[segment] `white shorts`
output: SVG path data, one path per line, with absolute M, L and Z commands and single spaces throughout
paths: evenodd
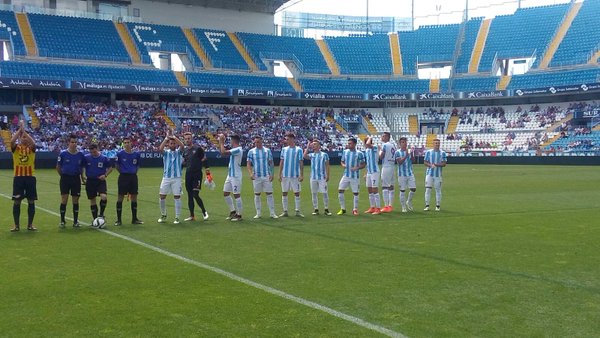
M 298 177 L 283 177 L 281 182 L 281 186 L 282 192 L 287 192 L 291 190 L 295 193 L 297 193 L 301 191 L 301 185 Z
M 182 185 L 182 181 L 181 177 L 177 178 L 164 178 L 162 179 L 159 191 L 160 196 L 161 195 L 165 195 L 172 194 L 175 196 L 181 196 L 183 193 Z
M 393 166 L 383 166 L 381 172 L 381 186 L 384 187 L 393 187 L 394 185 L 395 171 L 395 167 Z
M 324 178 L 320 180 L 312 179 L 310 181 L 311 192 L 314 193 L 327 193 L 327 182 Z
M 344 190 L 348 189 L 349 186 L 354 194 L 359 192 L 359 179 L 357 178 L 349 178 L 345 176 L 343 176 L 340 181 L 339 184 L 338 190 Z
M 374 173 L 372 174 L 367 174 L 366 177 L 366 187 L 369 188 L 377 188 L 379 187 L 380 177 L 379 173 Z
M 272 193 L 273 191 L 273 186 L 272 181 L 269 180 L 269 177 L 257 177 L 253 182 L 253 187 L 254 193 L 261 193 L 263 192 L 268 193 Z
M 223 192 L 227 192 L 236 194 L 240 194 L 241 192 L 241 178 L 239 178 L 227 176 L 227 177 L 224 184 L 223 191 Z
M 398 180 L 399 186 L 401 191 L 405 191 L 407 188 L 412 189 L 416 189 L 416 181 L 414 175 L 410 175 L 412 176 L 398 176 Z
M 426 189 L 428 186 L 429 188 L 433 187 L 437 190 L 441 189 L 442 183 L 442 177 L 435 177 L 427 175 L 425 181 L 425 185 Z

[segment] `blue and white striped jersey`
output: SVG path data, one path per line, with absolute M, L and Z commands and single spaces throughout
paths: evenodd
M 395 164 L 395 158 L 396 146 L 391 142 L 386 142 L 382 144 L 382 150 L 383 154 L 382 161 L 382 166 L 385 167 L 394 166 Z
M 398 165 L 398 176 L 403 177 L 413 176 L 414 175 L 413 170 L 412 160 L 410 154 L 402 164 Z M 395 159 L 402 158 L 403 158 L 408 154 L 408 150 L 404 151 L 400 149 L 398 149 L 395 154 Z
M 434 164 L 447 161 L 447 154 L 443 150 L 435 151 L 434 148 L 426 151 L 425 155 L 424 160 Z M 426 170 L 426 175 L 434 177 L 442 177 L 442 167 L 429 168 L 429 166 Z
M 350 178 L 360 178 L 360 170 L 352 171 L 350 169 L 357 166 L 361 163 L 365 163 L 365 155 L 361 152 L 356 150 L 352 151 L 346 148 L 343 152 L 341 161 L 345 163 L 346 167 L 344 169 L 344 176 Z
M 272 153 L 270 149 L 265 147 L 259 148 L 254 147 L 248 152 L 247 159 L 251 164 L 254 176 L 258 178 L 271 176 L 273 172 L 272 169 L 273 158 Z
M 182 165 L 183 157 L 181 151 L 178 149 L 174 150 L 168 149 L 164 149 L 163 154 L 163 178 L 177 178 L 182 177 Z
M 243 150 L 241 146 L 230 149 L 230 156 L 228 168 L 228 176 L 234 178 L 242 178 L 241 162 L 243 154 Z
M 321 180 L 326 178 L 326 165 L 329 161 L 329 157 L 327 153 L 320 151 L 319 152 L 309 153 L 309 157 L 311 161 L 311 179 L 316 180 Z
M 376 145 L 371 148 L 366 148 L 364 154 L 365 152 L 365 156 L 367 173 L 370 174 L 378 173 L 379 172 L 378 161 L 379 157 L 378 153 L 379 149 Z
M 289 178 L 295 178 L 300 176 L 300 166 L 303 160 L 303 149 L 297 146 L 293 147 L 286 146 L 282 150 L 280 155 L 283 163 L 282 177 Z

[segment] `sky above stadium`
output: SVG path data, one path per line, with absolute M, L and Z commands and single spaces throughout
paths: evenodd
M 412 0 L 292 0 L 282 7 L 285 11 L 354 16 L 366 16 L 368 2 L 368 16 L 404 17 L 411 18 L 411 12 Z M 464 11 L 466 0 L 414 0 L 415 5 L 414 12 L 416 25 L 456 23 L 460 22 Z M 500 15 L 513 14 L 518 7 L 519 0 L 468 0 L 469 8 L 469 17 L 484 17 L 488 18 Z M 571 0 L 520 0 L 521 7 L 530 7 L 566 3 Z

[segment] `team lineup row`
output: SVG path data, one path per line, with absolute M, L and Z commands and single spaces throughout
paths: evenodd
M 72 199 L 74 227 L 79 227 L 79 199 L 83 182 L 89 200 L 92 217 L 104 224 L 104 214 L 107 204 L 107 178 L 115 169 L 119 172 L 116 226 L 122 224 L 123 201 L 126 195 L 131 202 L 132 224 L 143 224 L 137 215 L 138 178 L 137 173 L 140 163 L 140 154 L 132 149 L 131 139 L 123 138 L 123 149 L 118 152 L 114 165 L 111 160 L 101 154 L 96 144 L 91 144 L 87 156 L 77 149 L 77 137 L 70 134 L 68 148 L 59 154 L 56 169 L 60 177 L 61 202 L 60 206 L 61 228 L 65 227 L 67 206 L 69 195 Z M 343 174 L 338 186 L 339 216 L 346 213 L 345 191 L 350 188 L 353 194 L 352 215 L 358 215 L 358 200 L 361 170 L 366 169 L 365 181 L 368 189 L 370 206 L 365 213 L 376 214 L 391 212 L 396 177 L 400 188 L 400 201 L 403 212 L 413 211 L 412 201 L 416 186 L 413 170 L 414 156 L 407 146 L 406 138 L 399 139 L 398 149 L 390 140 L 390 134 L 384 133 L 380 147 L 369 137 L 365 141 L 366 148 L 364 152 L 356 150 L 357 139 L 350 138 L 342 156 Z M 253 184 L 256 218 L 262 217 L 261 193 L 265 193 L 271 218 L 288 217 L 288 192 L 293 191 L 295 202 L 295 216 L 304 217 L 300 209 L 300 197 L 301 183 L 304 179 L 304 160 L 310 160 L 310 183 L 314 216 L 319 214 L 318 194 L 322 195 L 325 215 L 331 215 L 329 208 L 328 183 L 330 179 L 330 169 L 328 153 L 321 151 L 321 143 L 317 140 L 310 141 L 304 149 L 296 145 L 296 138 L 292 132 L 285 135 L 287 146 L 282 149 L 278 175 L 282 191 L 282 213 L 278 216 L 275 212 L 273 196 L 273 182 L 275 175 L 275 167 L 271 150 L 263 146 L 262 137 L 254 137 L 254 147 L 247 153 L 247 169 Z M 159 191 L 161 216 L 157 222 L 164 223 L 167 219 L 166 197 L 170 194 L 174 196 L 175 212 L 174 224 L 180 223 L 183 168 L 185 168 L 185 186 L 188 193 L 188 207 L 191 214 L 184 221 L 195 220 L 195 204 L 199 206 L 205 220 L 209 217 L 199 193 L 203 182 L 203 166 L 206 173 L 205 184 L 214 185 L 203 148 L 195 145 L 192 133 L 184 133 L 182 142 L 170 129 L 158 149 L 163 155 L 163 176 Z M 23 199 L 28 199 L 28 230 L 37 230 L 33 223 L 37 196 L 35 176 L 35 143 L 22 124 L 11 140 L 14 167 L 13 196 L 14 204 L 13 209 L 14 225 L 11 231 L 19 231 L 20 204 Z M 220 154 L 230 157 L 223 189 L 224 197 L 230 212 L 228 219 L 232 221 L 242 221 L 243 205 L 241 195 L 243 150 L 238 135 L 230 135 L 230 147 L 225 147 L 226 135 L 220 134 L 218 138 Z M 429 210 L 431 188 L 436 190 L 436 210 L 440 210 L 442 177 L 442 169 L 446 164 L 446 153 L 440 149 L 440 140 L 435 140 L 433 149 L 426 151 L 424 163 L 426 167 L 425 198 L 425 211 Z M 383 208 L 379 191 L 380 181 L 382 186 Z M 96 197 L 100 197 L 99 208 Z
M 376 214 L 391 212 L 396 178 L 400 189 L 400 201 L 403 212 L 413 211 L 412 198 L 417 189 L 413 171 L 414 155 L 408 148 L 407 138 L 400 138 L 398 148 L 393 143 L 389 133 L 383 133 L 381 146 L 373 144 L 372 138 L 365 139 L 366 148 L 364 152 L 356 150 L 357 139 L 350 138 L 342 156 L 341 163 L 343 174 L 338 186 L 338 197 L 340 209 L 336 214 L 341 215 L 346 213 L 345 191 L 350 188 L 353 194 L 352 215 L 359 215 L 358 207 L 361 170 L 366 168 L 365 182 L 368 189 L 370 206 L 365 213 Z M 304 150 L 296 144 L 296 138 L 292 132 L 285 135 L 287 146 L 282 149 L 279 166 L 278 177 L 281 184 L 283 213 L 277 216 L 275 212 L 273 196 L 273 183 L 275 172 L 272 152 L 263 145 L 262 136 L 254 136 L 254 147 L 247 152 L 247 171 L 253 183 L 254 201 L 256 212 L 255 218 L 262 218 L 261 193 L 265 193 L 271 218 L 288 217 L 288 192 L 293 191 L 295 204 L 295 216 L 304 217 L 300 209 L 300 197 L 301 183 L 304 179 L 304 160 L 310 160 L 310 183 L 314 216 L 319 214 L 318 194 L 322 195 L 325 216 L 331 214 L 329 208 L 328 183 L 330 179 L 329 155 L 322 151 L 320 142 L 316 140 L 309 142 Z M 224 197 L 230 211 L 228 219 L 238 221 L 242 219 L 243 204 L 241 198 L 242 171 L 241 167 L 243 152 L 237 135 L 230 135 L 231 148 L 226 150 L 225 143 L 226 135 L 220 134 L 218 138 L 221 155 L 229 156 L 228 174 L 223 187 Z M 425 197 L 425 211 L 429 211 L 429 207 L 432 187 L 436 192 L 436 210 L 439 211 L 442 197 L 442 168 L 446 166 L 447 156 L 440 148 L 440 140 L 435 140 L 433 149 L 426 151 L 424 161 L 426 168 Z M 380 180 L 383 194 L 383 209 L 379 192 Z M 165 160 L 165 174 L 169 172 L 170 164 Z M 176 152 L 174 139 L 169 151 Z M 381 170 L 378 163 L 382 164 Z

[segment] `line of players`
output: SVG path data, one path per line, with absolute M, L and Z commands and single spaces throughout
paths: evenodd
M 338 197 L 340 209 L 336 214 L 341 215 L 346 213 L 345 191 L 350 188 L 353 194 L 352 215 L 359 215 L 358 207 L 360 184 L 360 171 L 366 167 L 367 171 L 365 178 L 369 194 L 370 207 L 364 213 L 377 214 L 393 212 L 392 204 L 394 199 L 394 180 L 397 178 L 400 189 L 400 200 L 402 212 L 413 211 L 412 199 L 417 189 L 413 171 L 414 155 L 408 147 L 406 138 L 399 138 L 399 149 L 392 143 L 390 133 L 383 133 L 381 147 L 374 144 L 372 138 L 365 139 L 365 153 L 356 149 L 357 140 L 351 137 L 342 155 L 341 164 L 344 169 L 338 188 Z M 262 207 L 261 194 L 265 192 L 270 218 L 288 217 L 288 191 L 294 192 L 295 216 L 304 217 L 300 209 L 301 202 L 300 197 L 301 183 L 304 179 L 304 159 L 309 160 L 311 164 L 310 181 L 313 209 L 313 215 L 320 215 L 318 194 L 322 195 L 325 215 L 330 215 L 329 206 L 328 183 L 330 179 L 329 155 L 322 151 L 320 141 L 314 140 L 304 149 L 296 145 L 296 139 L 294 133 L 287 133 L 286 138 L 286 145 L 281 152 L 278 177 L 281 184 L 283 213 L 277 216 L 275 212 L 272 183 L 275 176 L 273 157 L 271 150 L 265 147 L 261 136 L 254 136 L 254 147 L 247 154 L 247 170 L 253 183 L 254 201 L 256 212 L 255 219 L 262 218 Z M 229 156 L 228 174 L 223 189 L 225 201 L 229 208 L 230 213 L 227 219 L 233 221 L 242 221 L 243 204 L 241 197 L 242 175 L 241 165 L 243 152 L 238 135 L 230 135 L 231 149 L 226 149 L 225 145 L 226 135 L 220 134 L 218 138 L 221 155 Z M 426 167 L 425 198 L 425 212 L 430 210 L 431 189 L 436 189 L 436 212 L 441 209 L 442 168 L 446 166 L 447 156 L 440 148 L 440 141 L 435 139 L 433 148 L 425 153 L 424 163 Z M 380 206 L 379 183 L 381 179 L 384 207 Z M 382 162 L 381 172 L 377 163 Z
M 414 161 L 414 156 L 407 146 L 407 138 L 400 138 L 398 150 L 390 140 L 390 133 L 383 133 L 381 151 L 369 136 L 365 141 L 366 149 L 364 153 L 356 149 L 357 139 L 349 139 L 347 149 L 343 152 L 341 162 L 344 172 L 338 188 L 339 209 L 338 216 L 346 213 L 345 191 L 349 188 L 353 191 L 353 214 L 358 215 L 358 202 L 360 169 L 367 168 L 365 177 L 369 195 L 370 207 L 365 213 L 377 214 L 391 212 L 394 198 L 394 166 L 398 165 L 397 175 L 400 188 L 400 200 L 403 212 L 412 211 L 412 200 L 416 187 L 412 166 Z M 293 191 L 296 217 L 304 217 L 300 210 L 300 192 L 304 174 L 304 159 L 311 161 L 310 187 L 312 195 L 313 215 L 319 215 L 318 194 L 322 194 L 325 215 L 330 215 L 328 189 L 330 171 L 328 154 L 322 151 L 319 140 L 311 141 L 305 149 L 297 147 L 294 133 L 287 133 L 286 138 L 287 146 L 282 149 L 278 176 L 281 183 L 283 213 L 277 216 L 274 207 L 273 190 L 274 166 L 272 152 L 264 146 L 260 135 L 254 138 L 254 147 L 248 152 L 247 169 L 253 183 L 256 218 L 260 218 L 262 213 L 261 194 L 265 192 L 271 218 L 288 217 L 288 192 Z M 72 196 L 73 214 L 73 227 L 79 227 L 79 197 L 81 193 L 81 183 L 85 185 L 93 218 L 103 218 L 107 203 L 107 189 L 106 180 L 113 170 L 112 162 L 100 153 L 97 144 L 89 145 L 90 154 L 85 155 L 77 149 L 77 137 L 70 134 L 68 148 L 59 154 L 56 169 L 60 177 L 60 227 L 65 228 L 68 197 Z M 201 147 L 194 146 L 192 133 L 184 133 L 185 144 L 170 131 L 158 148 L 163 154 L 163 177 L 159 191 L 161 216 L 157 222 L 166 222 L 166 196 L 171 193 L 175 200 L 175 224 L 179 223 L 182 188 L 181 176 L 182 166 L 186 166 L 186 186 L 190 216 L 185 221 L 195 220 L 194 203 L 198 204 L 202 211 L 204 220 L 209 217 L 199 193 L 202 182 L 202 165 L 210 178 L 210 170 Z M 34 170 L 35 145 L 22 126 L 11 140 L 15 173 L 13 192 L 15 224 L 11 230 L 19 231 L 20 202 L 27 197 L 29 204 L 28 230 L 37 230 L 32 224 L 35 211 L 34 202 L 37 198 Z M 117 155 L 115 167 L 120 174 L 118 181 L 117 219 L 114 225 L 122 225 L 123 199 L 128 196 L 131 202 L 132 224 L 144 224 L 137 216 L 138 172 L 141 154 L 132 150 L 130 138 L 124 138 L 123 149 Z M 225 148 L 225 135 L 220 134 L 219 141 L 221 155 L 230 156 L 227 176 L 223 189 L 225 201 L 230 211 L 228 220 L 237 221 L 242 219 L 241 183 L 242 179 L 241 161 L 243 154 L 239 136 L 231 135 L 231 149 Z M 433 149 L 426 151 L 424 162 L 427 168 L 425 187 L 425 211 L 429 210 L 431 188 L 436 189 L 436 210 L 440 210 L 441 197 L 442 169 L 446 164 L 446 153 L 440 150 L 440 140 L 435 140 Z M 384 208 L 380 208 L 379 183 L 381 177 Z M 378 164 L 380 159 L 382 163 L 381 175 Z M 96 199 L 100 196 L 99 209 Z

